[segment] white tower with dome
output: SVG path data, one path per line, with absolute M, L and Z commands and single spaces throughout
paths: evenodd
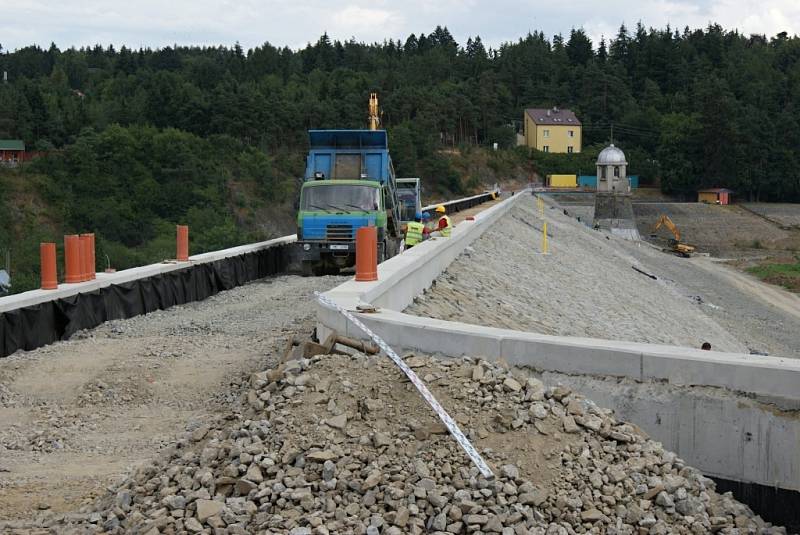
M 640 240 L 631 201 L 631 191 L 630 184 L 627 174 L 627 160 L 623 151 L 612 143 L 599 153 L 597 161 L 597 187 L 595 195 L 594 228 L 607 230 L 613 235 L 632 240 Z
M 630 194 L 631 190 L 629 181 L 627 177 L 627 162 L 624 152 L 612 143 L 601 151 L 598 156 L 597 163 L 597 192 L 604 193 Z

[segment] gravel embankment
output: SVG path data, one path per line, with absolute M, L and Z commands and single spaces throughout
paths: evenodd
M 745 209 L 739 205 L 715 205 L 691 202 L 693 203 L 639 203 L 633 205 L 638 229 L 642 236 L 649 237 L 656 222 L 663 213 L 669 216 L 681 233 L 681 241 L 696 246 L 698 251 L 708 253 L 716 257 L 755 257 L 762 256 L 770 250 L 781 251 L 800 247 L 800 236 L 797 232 L 782 229 L 777 225 Z M 667 229 L 663 227 L 656 232 L 655 243 L 665 244 L 671 235 Z
M 0 359 L 0 520 L 29 519 L 40 515 L 75 510 L 102 494 L 106 487 L 155 454 L 185 429 L 229 410 L 250 373 L 278 361 L 290 335 L 308 336 L 313 327 L 313 291 L 329 289 L 346 279 L 339 277 L 306 278 L 286 276 L 258 281 L 197 302 L 121 321 L 114 321 L 75 335 L 71 340 Z
M 406 360 L 463 428 L 493 468 L 496 478 L 488 481 L 479 474 L 409 382 L 386 357 L 322 356 L 289 362 L 251 377 L 249 390 L 243 396 L 243 411 L 194 428 L 150 464 L 143 466 L 85 513 L 58 519 L 48 527 L 60 532 L 157 533 L 268 533 L 298 535 L 348 533 L 376 535 L 484 533 L 558 535 L 581 533 L 619 534 L 786 533 L 782 528 L 771 527 L 744 505 L 714 491 L 714 483 L 640 431 L 563 386 L 547 387 L 533 376 L 469 358 L 443 361 L 413 355 Z
M 418 298 L 407 311 L 417 315 L 548 334 L 646 342 L 696 347 L 708 340 L 716 350 L 746 352 L 748 348 L 739 336 L 734 336 L 708 313 L 716 305 L 705 298 L 702 293 L 687 293 L 678 283 L 660 278 L 654 280 L 634 270 L 633 266 L 658 276 L 661 266 L 688 261 L 658 251 L 645 244 L 633 243 L 592 230 L 558 210 L 548 207 L 544 211 L 550 237 L 550 255 L 540 255 L 542 223 L 535 209 L 535 199 L 520 201 L 447 269 L 430 290 Z
M 743 206 L 763 216 L 784 226 L 800 228 L 800 204 L 796 203 L 745 203 Z

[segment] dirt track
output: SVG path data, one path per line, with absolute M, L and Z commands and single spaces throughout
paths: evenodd
M 799 320 L 800 320 L 800 296 L 777 286 L 765 283 L 749 275 L 735 270 L 708 259 L 698 258 L 693 261 L 694 265 L 706 270 L 727 281 L 738 289 L 767 304 L 775 307 Z
M 340 277 L 302 278 L 288 276 L 258 281 L 199 302 L 122 321 L 111 322 L 75 336 L 72 340 L 0 360 L 0 519 L 30 519 L 40 510 L 57 512 L 74 510 L 89 502 L 115 480 L 125 475 L 129 469 L 148 459 L 179 434 L 216 414 L 229 413 L 232 403 L 238 398 L 240 382 L 248 373 L 274 363 L 281 353 L 289 336 L 301 333 L 307 336 L 313 327 L 311 292 L 330 288 L 344 280 Z

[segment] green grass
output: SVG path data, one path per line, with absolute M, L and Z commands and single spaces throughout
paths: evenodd
M 757 266 L 748 268 L 747 271 L 766 282 L 782 286 L 794 292 L 800 292 L 800 261 L 794 263 L 772 264 L 764 264 Z

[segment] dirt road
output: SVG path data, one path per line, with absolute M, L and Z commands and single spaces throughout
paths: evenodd
M 0 361 L 0 520 L 27 519 L 51 512 L 72 511 L 93 500 L 106 486 L 141 462 L 151 458 L 164 445 L 216 415 L 230 413 L 231 405 L 240 394 L 239 386 L 251 371 L 262 369 L 279 358 L 289 336 L 297 334 L 309 335 L 313 327 L 312 291 L 329 289 L 345 279 L 341 277 L 306 278 L 286 276 L 258 281 L 199 302 L 122 321 L 109 322 L 93 330 L 79 333 L 71 340 L 26 353 L 18 353 Z
M 746 274 L 727 267 L 707 258 L 697 258 L 692 261 L 699 267 L 715 274 L 740 290 L 769 305 L 776 307 L 800 321 L 800 296 L 776 286 L 766 283 Z

